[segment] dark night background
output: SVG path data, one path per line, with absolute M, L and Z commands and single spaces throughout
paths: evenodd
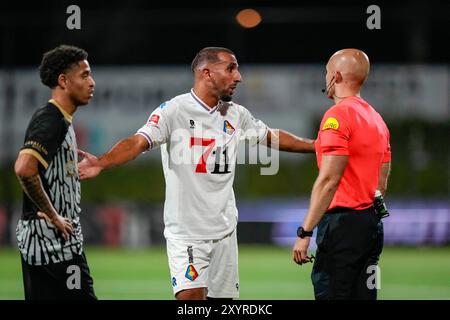
M 373 61 L 400 63 L 440 63 L 449 61 L 448 40 L 450 6 L 448 2 L 410 1 L 363 2 L 359 1 L 228 1 L 165 2 L 153 1 L 51 1 L 34 3 L 5 1 L 0 4 L 1 46 L 1 65 L 29 66 L 38 64 L 43 52 L 61 43 L 69 43 L 83 47 L 89 52 L 91 63 L 99 64 L 187 64 L 200 48 L 211 45 L 226 46 L 235 51 L 241 63 L 283 63 L 324 62 L 335 48 L 357 47 L 366 51 Z M 258 9 L 263 18 L 262 24 L 252 29 L 242 29 L 236 22 L 234 17 L 238 11 L 248 7 Z M 66 7 L 76 3 L 81 9 L 81 30 L 67 30 L 66 25 Z M 381 30 L 370 30 L 366 29 L 367 6 L 376 3 L 381 9 Z

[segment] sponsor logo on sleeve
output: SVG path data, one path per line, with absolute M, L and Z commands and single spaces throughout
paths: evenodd
M 151 115 L 148 121 L 148 124 L 151 125 L 157 125 L 160 119 L 160 116 L 156 114 L 152 114 L 154 115 Z
M 38 151 L 42 154 L 44 155 L 48 155 L 48 152 L 44 146 L 38 142 L 29 140 L 25 142 L 24 145 L 26 147 L 34 149 Z
M 339 123 L 337 119 L 333 117 L 329 117 L 325 122 L 322 128 L 322 130 L 332 129 L 334 130 L 338 130 L 339 126 Z

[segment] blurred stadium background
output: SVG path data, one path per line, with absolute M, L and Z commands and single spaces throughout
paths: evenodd
M 324 87 L 325 63 L 331 54 L 341 48 L 356 47 L 365 51 L 372 60 L 371 74 L 362 94 L 384 117 L 390 129 L 393 154 L 393 167 L 386 199 L 391 215 L 385 222 L 385 250 L 381 258 L 381 299 L 450 299 L 450 77 L 448 39 L 450 6 L 441 2 L 419 1 L 378 2 L 381 12 L 381 30 L 369 30 L 366 26 L 368 3 L 353 1 L 230 1 L 191 3 L 175 7 L 155 2 L 139 1 L 100 1 L 96 2 L 60 1 L 20 4 L 0 3 L 0 135 L 0 299 L 23 299 L 20 262 L 15 240 L 15 227 L 21 211 L 21 192 L 13 172 L 13 165 L 31 114 L 48 99 L 49 91 L 40 84 L 37 67 L 44 52 L 62 43 L 77 45 L 87 50 L 97 85 L 94 100 L 75 114 L 75 125 L 79 147 L 95 154 L 104 153 L 118 140 L 134 133 L 160 103 L 191 88 L 190 62 L 199 49 L 211 45 L 229 47 L 236 53 L 244 80 L 238 89 L 235 99 L 272 127 L 287 129 L 301 136 L 314 138 L 322 115 L 332 103 L 319 91 Z M 162 213 L 165 187 L 160 159 L 160 152 L 146 153 L 131 164 L 104 173 L 95 180 L 82 183 L 83 226 L 86 250 L 98 297 L 102 299 L 172 299 L 163 232 Z M 238 165 L 234 187 L 240 216 L 238 229 L 242 299 L 313 299 L 310 277 L 311 265 L 300 267 L 291 262 L 291 250 L 296 229 L 307 209 L 310 191 L 317 172 L 315 156 L 282 154 L 277 175 L 260 175 L 261 164 Z M 261 22 L 253 28 L 243 28 L 235 18 L 245 8 L 253 8 L 261 15 Z M 66 8 L 75 3 L 81 8 L 81 30 L 68 30 Z

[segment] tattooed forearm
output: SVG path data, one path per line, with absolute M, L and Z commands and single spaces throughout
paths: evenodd
M 44 189 L 39 175 L 37 174 L 29 177 L 24 177 L 18 176 L 18 178 L 23 190 L 39 209 L 41 211 L 45 213 L 52 220 L 56 214 L 54 207 L 51 203 L 49 198 Z

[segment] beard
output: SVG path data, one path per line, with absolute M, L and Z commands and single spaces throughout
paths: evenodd
M 225 86 L 222 83 L 214 81 L 213 84 L 213 89 L 218 95 L 219 100 L 226 102 L 228 102 L 232 101 L 232 99 L 233 91 L 228 89 L 222 88 Z
M 232 101 L 232 97 L 233 93 L 232 90 L 230 94 L 230 91 L 227 91 L 223 90 L 225 91 L 221 92 L 219 96 L 220 100 L 225 101 L 223 102 L 228 102 Z
M 220 96 L 220 100 L 221 100 L 225 102 L 230 102 L 232 100 L 232 96 L 228 94 L 223 94 Z

